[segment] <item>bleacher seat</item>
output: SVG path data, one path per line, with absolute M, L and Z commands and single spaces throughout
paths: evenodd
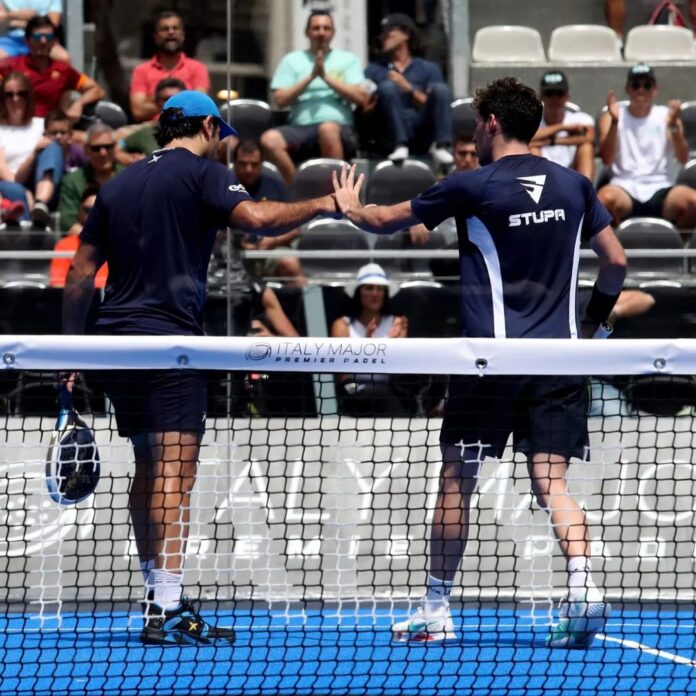
M 473 97 L 467 97 L 454 100 L 451 105 L 453 128 L 453 137 L 457 137 L 458 135 L 462 134 L 470 138 L 473 136 L 475 125 L 476 112 L 472 105 L 473 101 Z
M 548 52 L 550 62 L 618 62 L 622 60 L 620 46 L 615 33 L 611 28 L 601 25 L 578 24 L 558 27 L 551 33 Z
M 626 61 L 644 61 L 649 63 L 656 61 L 696 60 L 696 51 L 694 45 L 694 37 L 691 30 L 683 27 L 664 25 L 643 25 L 632 28 L 627 34 L 624 51 Z
M 472 61 L 478 63 L 544 63 L 546 59 L 540 33 L 535 29 L 531 27 L 511 25 L 486 26 L 478 30 L 474 38 L 472 53 Z
M 368 204 L 389 205 L 412 199 L 417 196 L 435 183 L 435 176 L 431 169 L 424 163 L 418 160 L 406 159 L 401 164 L 396 164 L 390 161 L 383 161 L 376 166 L 367 183 L 366 199 Z
M 258 140 L 263 132 L 272 127 L 273 114 L 270 107 L 265 101 L 249 99 L 238 99 L 224 104 L 220 107 L 221 116 L 237 130 L 241 139 L 248 139 Z
M 689 237 L 684 249 L 691 250 L 696 249 L 696 233 L 692 233 Z M 687 266 L 689 273 L 693 274 L 696 273 L 696 258 L 687 258 Z
M 291 198 L 296 201 L 308 199 L 333 193 L 332 174 L 335 170 L 339 174 L 345 162 L 341 160 L 326 158 L 309 159 L 298 167 L 291 188 Z
M 441 249 L 445 247 L 444 239 L 441 233 L 435 229 L 430 232 L 428 242 L 424 244 L 413 244 L 410 237 L 410 233 L 405 229 L 390 235 L 377 235 L 374 244 L 374 250 L 392 251 Z M 428 259 L 378 258 L 374 260 L 381 265 L 385 271 L 394 273 L 432 273 Z
M 128 124 L 128 117 L 122 108 L 116 103 L 106 100 L 101 100 L 94 105 L 93 114 L 94 118 L 106 124 L 115 130 Z
M 675 184 L 680 185 L 686 185 L 696 189 L 696 159 L 691 159 L 683 166 L 676 177 Z
M 339 252 L 331 258 L 311 259 L 301 259 L 302 267 L 307 275 L 323 275 L 352 277 L 369 259 L 369 245 L 366 232 L 362 231 L 347 220 L 319 219 L 311 222 L 304 228 L 298 240 L 297 245 L 297 250 L 330 250 Z M 340 250 L 364 250 L 364 257 L 353 259 L 340 258 Z
M 696 101 L 688 101 L 681 104 L 681 117 L 683 124 L 685 137 L 689 146 L 689 151 L 692 156 L 696 155 Z
M 635 217 L 623 221 L 616 230 L 616 235 L 625 249 L 683 249 L 683 242 L 681 236 L 673 224 L 663 219 L 647 217 Z M 672 258 L 628 258 L 628 273 L 652 276 L 679 275 L 685 273 L 683 258 L 676 257 Z
M 0 283 L 5 284 L 18 281 L 29 281 L 43 284 L 48 278 L 50 259 L 0 259 Z M 0 229 L 0 251 L 44 251 L 53 250 L 56 239 L 52 231 L 14 230 Z

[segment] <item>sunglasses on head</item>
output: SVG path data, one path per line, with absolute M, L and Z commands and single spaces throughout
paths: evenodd
M 55 34 L 52 32 L 35 32 L 31 34 L 31 38 L 36 41 L 39 41 L 43 39 L 47 41 L 51 41 L 55 39 Z
M 630 85 L 631 89 L 644 89 L 649 90 L 653 88 L 654 84 L 652 81 L 644 79 L 640 79 L 636 80 L 631 80 Z
M 98 153 L 102 150 L 105 150 L 109 152 L 114 149 L 115 145 L 114 142 L 110 144 L 96 144 L 87 146 L 89 150 L 93 153 Z
M 28 95 L 28 90 L 24 90 L 12 91 L 4 90 L 3 94 L 5 98 L 19 97 L 26 98 Z

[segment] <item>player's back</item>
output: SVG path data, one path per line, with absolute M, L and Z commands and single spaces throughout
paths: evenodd
M 609 223 L 608 214 L 597 200 L 589 180 L 573 171 L 532 155 L 514 155 L 504 157 L 478 170 L 454 175 L 437 185 L 447 189 L 430 198 L 436 205 L 438 200 L 449 201 L 457 224 L 461 261 L 462 314 L 464 335 L 490 337 L 573 337 L 577 335 L 576 293 L 580 238 L 588 239 Z M 419 205 L 414 201 L 414 212 L 425 222 L 438 224 L 440 215 L 429 216 L 429 192 L 425 192 Z
M 222 205 L 212 198 L 232 195 L 227 187 L 235 178 L 222 166 L 206 160 L 182 148 L 157 151 L 149 158 L 133 165 L 101 189 L 95 208 L 97 222 L 91 226 L 86 242 L 96 236 L 97 242 L 105 251 L 109 266 L 109 279 L 98 323 L 116 330 L 150 333 L 201 333 L 200 319 L 205 293 L 206 272 L 217 229 L 226 224 L 232 204 Z

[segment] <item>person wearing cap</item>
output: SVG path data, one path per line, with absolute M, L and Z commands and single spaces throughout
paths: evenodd
M 453 158 L 451 153 L 452 131 L 451 103 L 452 93 L 436 63 L 414 55 L 419 50 L 415 23 L 407 14 L 395 13 L 382 18 L 380 39 L 383 56 L 381 60 L 370 63 L 366 70 L 366 77 L 377 85 L 377 108 L 384 117 L 394 143 L 394 148 L 388 158 L 393 161 L 401 161 L 409 156 L 411 147 L 426 149 L 432 144 L 431 152 L 438 165 L 445 167 L 453 165 Z
M 331 325 L 331 336 L 341 338 L 405 338 L 408 334 L 408 322 L 406 316 L 395 316 L 388 311 L 390 283 L 383 268 L 375 263 L 369 263 L 359 269 L 354 283 L 346 289 L 351 297 L 350 307 L 347 314 L 336 319 Z M 403 405 L 395 394 L 388 375 L 382 374 L 345 374 L 338 377 L 339 397 L 342 412 L 352 416 L 375 415 L 406 415 Z
M 275 163 L 287 184 L 291 183 L 295 173 L 295 162 L 318 155 L 343 160 L 347 153 L 356 149 L 357 139 L 353 126 L 352 105 L 364 106 L 368 102 L 363 71 L 357 56 L 349 52 L 330 47 L 336 31 L 331 14 L 325 10 L 314 10 L 308 17 L 305 33 L 309 40 L 309 49 L 289 52 L 280 62 L 271 81 L 271 88 L 276 107 L 280 109 L 290 108 L 289 125 L 265 131 L 260 140 L 266 158 Z
M 261 234 L 279 234 L 297 227 L 318 215 L 336 215 L 335 194 L 296 203 L 254 202 L 232 171 L 214 159 L 222 138 L 238 134 L 222 118 L 214 101 L 200 92 L 185 90 L 167 100 L 159 120 L 158 140 L 160 147 L 148 158 L 133 164 L 102 187 L 80 235 L 80 242 L 67 276 L 63 308 L 63 333 L 73 335 L 83 334 L 94 291 L 94 276 L 105 261 L 110 271 L 93 332 L 102 335 L 201 335 L 208 265 L 218 229 L 229 226 Z M 166 371 L 110 372 L 103 374 L 104 389 L 113 404 L 120 436 L 131 439 L 135 456 L 135 469 L 129 496 L 130 511 L 145 587 L 144 625 L 140 638 L 145 644 L 230 644 L 234 639 L 234 631 L 212 626 L 182 594 L 182 575 L 188 532 L 188 510 L 205 423 L 207 383 L 205 373 L 196 370 Z
M 655 76 L 651 66 L 637 63 L 628 70 L 626 89 L 629 103 L 619 104 L 613 92 L 608 93 L 607 108 L 600 118 L 599 124 L 601 160 L 612 170 L 609 184 L 599 189 L 598 197 L 612 215 L 614 224 L 618 225 L 623 219 L 633 216 L 660 217 L 670 221 L 680 228 L 693 228 L 696 224 L 696 191 L 688 186 L 674 184 L 678 162 L 683 164 L 688 160 L 689 150 L 681 117 L 681 101 L 670 100 L 667 106 L 654 104 L 657 88 Z
M 132 73 L 129 96 L 131 113 L 136 121 L 146 121 L 154 118 L 160 111 L 156 99 L 156 88 L 159 82 L 166 78 L 176 78 L 182 81 L 187 89 L 200 91 L 206 94 L 210 89 L 210 78 L 205 64 L 186 55 L 183 50 L 185 35 L 182 17 L 176 12 L 169 10 L 159 14 L 155 20 L 153 38 L 156 48 L 156 53 L 150 60 L 135 67 Z
M 594 120 L 588 113 L 570 110 L 567 106 L 570 97 L 567 76 L 561 70 L 551 70 L 543 74 L 540 86 L 540 95 L 544 108 L 539 129 L 530 144 L 532 152 L 563 166 L 574 169 L 592 181 L 594 177 L 594 141 L 595 135 Z

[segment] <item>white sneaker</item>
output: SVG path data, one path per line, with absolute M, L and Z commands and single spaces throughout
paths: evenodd
M 611 604 L 601 601 L 569 601 L 567 594 L 561 602 L 559 609 L 559 621 L 551 629 L 546 641 L 547 646 L 551 648 L 580 649 L 585 649 L 591 646 L 597 633 L 603 630 L 611 613 Z
M 393 640 L 399 642 L 424 642 L 450 640 L 457 639 L 448 602 L 443 604 L 442 608 L 433 612 L 426 611 L 424 600 L 418 609 L 410 618 L 405 621 L 393 624 L 391 629 Z
M 446 148 L 442 147 L 435 147 L 432 151 L 432 155 L 435 161 L 439 166 L 446 167 L 452 166 L 454 163 L 454 159 L 452 154 Z
M 404 145 L 398 145 L 393 151 L 389 156 L 388 154 L 388 159 L 392 161 L 402 161 L 408 158 L 409 154 L 409 148 Z

